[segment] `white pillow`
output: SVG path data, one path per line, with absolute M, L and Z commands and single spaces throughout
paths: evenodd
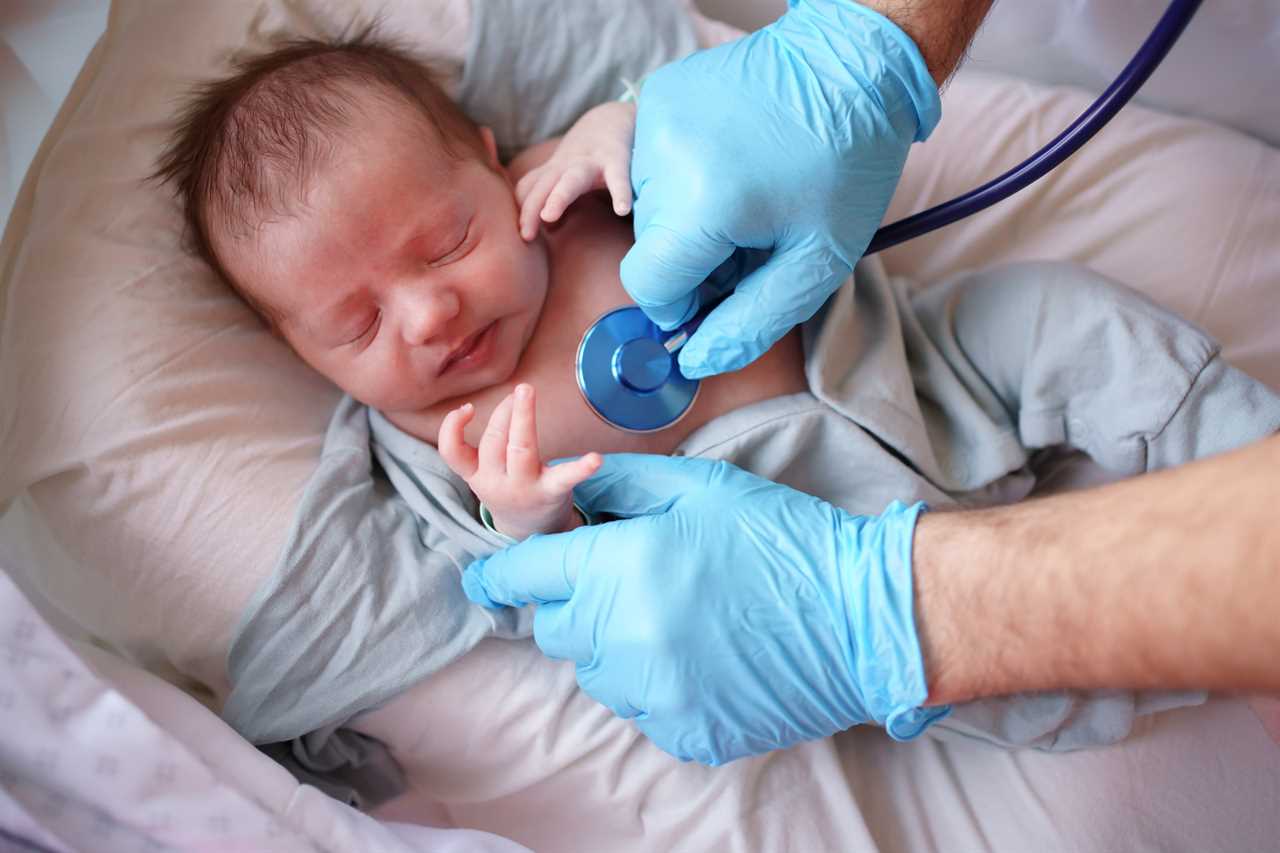
M 338 393 L 291 355 L 205 267 L 180 249 L 181 216 L 169 190 L 145 184 L 183 84 L 216 75 L 233 48 L 260 48 L 276 33 L 333 33 L 361 14 L 381 12 L 387 26 L 455 64 L 467 25 L 469 4 L 456 0 L 424 6 L 407 0 L 319 0 L 157 5 L 144 0 L 115 0 L 110 24 L 38 154 L 6 234 L 0 266 L 7 298 L 0 350 L 0 503 L 25 490 L 69 560 L 23 582 L 98 636 L 165 676 L 208 689 L 212 701 L 226 692 L 225 653 L 233 624 L 247 598 L 273 567 Z M 1229 356 L 1273 385 L 1280 385 L 1280 339 L 1274 331 L 1280 311 L 1280 155 L 1242 135 L 1132 108 L 1048 181 L 976 219 L 889 252 L 890 268 L 929 280 L 960 267 L 1029 256 L 1083 259 L 1199 321 L 1227 343 Z M 894 216 L 954 194 L 1012 163 L 1063 126 L 1087 99 L 1080 94 L 990 78 L 956 83 L 947 94 L 944 120 L 931 142 L 914 152 L 893 209 Z

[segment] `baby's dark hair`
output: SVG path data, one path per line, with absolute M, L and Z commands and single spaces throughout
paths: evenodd
M 332 151 L 335 135 L 350 128 L 359 108 L 381 96 L 386 104 L 414 109 L 427 121 L 447 154 L 457 160 L 486 154 L 479 129 L 442 90 L 429 67 L 398 46 L 375 35 L 372 25 L 351 36 L 332 41 L 296 39 L 281 43 L 268 53 L 236 62 L 231 76 L 196 87 L 180 115 L 151 179 L 173 185 L 182 204 L 187 238 L 193 251 L 212 266 L 273 328 L 279 317 L 229 276 L 213 250 L 212 231 L 243 236 L 268 219 L 286 214 L 290 205 L 301 199 L 312 175 Z

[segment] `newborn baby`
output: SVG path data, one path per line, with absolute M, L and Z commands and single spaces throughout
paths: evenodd
M 369 442 L 384 473 L 419 518 L 410 531 L 397 519 L 355 530 L 406 537 L 417 559 L 363 566 L 359 552 L 298 546 L 341 559 L 296 563 L 288 553 L 240 625 L 228 659 L 234 688 L 223 714 L 254 742 L 284 740 L 345 723 L 499 631 L 462 598 L 455 573 L 496 546 L 458 476 L 492 513 L 494 529 L 515 538 L 577 526 L 571 489 L 598 468 L 601 452 L 687 453 L 725 460 L 856 513 L 879 513 L 890 500 L 926 500 L 934 509 L 1017 500 L 1030 492 L 1039 450 L 1079 449 L 1118 473 L 1140 473 L 1239 446 L 1280 428 L 1280 399 L 1221 360 L 1217 346 L 1198 330 L 1129 291 L 1071 264 L 1027 264 L 967 274 L 918 293 L 866 262 L 812 321 L 740 372 L 706 380 L 691 413 L 669 429 L 645 435 L 622 433 L 598 420 L 578 394 L 573 360 L 582 332 L 602 313 L 630 302 L 618 280 L 619 263 L 631 243 L 629 164 L 634 109 L 625 103 L 606 103 L 585 114 L 567 134 L 500 163 L 493 134 L 469 121 L 418 63 L 390 47 L 359 37 L 344 44 L 295 42 L 240 66 L 233 77 L 203 89 L 187 111 L 157 174 L 177 184 L 195 247 L 300 357 L 373 412 L 356 417 L 345 401 L 326 440 L 324 480 L 303 497 L 299 525 L 376 506 L 350 497 L 370 493 Z M 1058 693 L 969 703 L 942 724 L 998 743 L 1066 749 L 1119 740 L 1140 713 L 1200 700 L 1202 694 L 1110 693 L 1093 695 Z M 528 635 L 528 619 L 506 636 Z M 362 435 L 361 457 L 347 439 Z M 553 468 L 543 460 L 578 457 Z
M 691 413 L 674 427 L 648 436 L 625 434 L 602 423 L 581 400 L 574 378 L 574 356 L 581 333 L 602 313 L 630 302 L 618 279 L 619 264 L 632 239 L 625 215 L 630 204 L 629 166 L 634 104 L 608 103 L 585 115 L 563 141 L 534 146 L 504 166 L 489 128 L 474 126 L 436 85 L 426 69 L 393 48 L 365 39 L 339 49 L 321 43 L 299 42 L 255 61 L 234 79 L 210 88 L 192 109 L 159 174 L 179 182 L 193 234 L 205 256 L 300 357 L 351 396 L 380 412 L 407 433 L 434 444 L 491 510 L 497 530 L 516 538 L 575 525 L 570 492 L 600 464 L 595 452 L 551 469 L 541 461 L 590 451 L 670 453 L 696 427 L 735 407 L 805 388 L 801 353 L 795 333 L 743 372 L 706 381 Z M 187 171 L 214 103 L 235 102 L 225 143 L 209 155 L 199 182 Z M 554 222 L 577 197 L 607 183 L 614 205 L 588 195 L 546 236 L 538 236 L 537 216 Z M 283 108 L 283 88 L 310 104 Z

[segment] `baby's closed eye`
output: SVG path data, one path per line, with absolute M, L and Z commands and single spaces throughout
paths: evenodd
M 360 324 L 354 324 L 359 330 L 354 336 L 348 340 L 344 346 L 349 346 L 366 344 L 375 336 L 381 322 L 382 314 L 381 310 L 375 310 L 367 319 L 362 320 Z
M 474 233 L 477 229 L 473 228 L 474 218 L 469 218 L 464 225 L 460 236 L 455 239 L 451 237 L 444 241 L 445 245 L 432 251 L 434 256 L 427 264 L 433 268 L 443 266 L 458 260 L 465 256 L 475 244 Z

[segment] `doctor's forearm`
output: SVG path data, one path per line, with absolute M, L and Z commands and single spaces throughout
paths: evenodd
M 921 52 L 931 75 L 939 87 L 956 68 L 990 8 L 994 0 L 863 0 L 862 4 L 890 19 L 913 39 Z
M 927 514 L 920 519 L 914 541 L 917 623 L 929 685 L 929 705 L 1022 691 L 1067 688 L 1202 688 L 1280 692 L 1280 440 L 1279 435 L 1232 453 L 1091 490 L 986 511 Z

